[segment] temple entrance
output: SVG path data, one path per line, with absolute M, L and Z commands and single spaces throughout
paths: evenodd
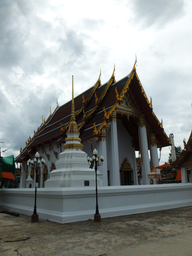
M 121 176 L 120 174 L 121 180 L 121 185 L 134 185 L 133 176 L 133 170 L 130 163 L 129 162 L 127 158 L 125 158 L 121 166 L 120 172 Z

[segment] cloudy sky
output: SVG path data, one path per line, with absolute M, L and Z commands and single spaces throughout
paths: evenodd
M 17 156 L 20 148 L 25 146 L 25 141 L 41 123 L 42 115 L 47 119 L 51 106 L 52 112 L 55 108 L 57 98 L 60 106 L 71 99 L 71 75 L 75 76 L 75 96 L 95 84 L 101 70 L 101 82 L 105 83 L 110 77 L 115 63 L 117 81 L 129 73 L 133 66 L 136 54 L 138 59 L 137 72 L 148 97 L 152 97 L 153 103 L 153 109 L 159 120 L 163 119 L 164 130 L 167 134 L 174 133 L 176 146 L 183 146 L 183 138 L 188 139 L 192 126 L 192 61 L 192 0 L 100 0 L 95 1 L 81 0 L 0 0 L 0 138 L 2 150 L 8 149 L 2 156 L 12 155 Z M 167 161 L 170 148 L 165 148 L 162 153 L 161 163 Z

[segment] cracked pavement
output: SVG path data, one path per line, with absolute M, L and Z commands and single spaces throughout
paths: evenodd
M 0 255 L 5 256 L 29 256 L 51 255 L 58 256 L 62 255 L 69 256 L 75 255 L 80 256 L 90 255 L 93 256 L 103 255 L 102 256 L 117 252 L 127 247 L 157 240 L 179 234 L 186 234 L 192 232 L 192 207 L 185 207 L 174 209 L 154 212 L 138 214 L 102 219 L 101 223 L 94 223 L 93 220 L 62 224 L 52 222 L 40 219 L 39 223 L 30 223 L 30 216 L 21 215 L 17 217 L 4 213 L 0 213 Z

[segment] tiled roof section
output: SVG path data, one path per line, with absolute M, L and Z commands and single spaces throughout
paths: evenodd
M 22 157 L 24 155 L 28 154 L 29 150 L 33 147 L 37 146 L 43 142 L 48 142 L 49 140 L 62 137 L 61 128 L 65 127 L 67 128 L 70 120 L 71 114 L 71 101 L 70 101 L 65 104 L 59 107 L 58 106 L 52 114 L 51 113 L 43 125 L 43 123 L 42 123 L 38 130 L 34 135 L 32 139 L 28 142 L 25 148 L 21 151 L 20 155 L 16 157 L 16 161 L 19 161 Z M 89 105 L 90 100 L 91 100 L 93 95 L 99 86 L 101 85 L 100 80 L 100 75 L 95 85 L 76 97 L 74 100 L 75 100 L 75 107 L 76 111 L 75 113 L 77 118 L 82 113 L 84 108 Z M 64 129 L 65 132 L 68 129 Z M 84 98 L 84 103 L 83 101 Z
M 139 79 L 134 67 L 130 74 L 117 82 L 115 82 L 114 71 L 108 82 L 100 87 L 100 77 L 94 86 L 90 88 L 74 99 L 76 112 L 76 121 L 81 133 L 80 138 L 84 140 L 98 135 L 109 120 L 113 112 L 119 105 L 126 94 L 126 93 L 130 91 L 136 103 L 138 108 L 145 117 L 151 131 L 155 133 L 160 144 L 160 146 L 165 146 L 170 145 L 169 139 L 165 133 L 163 128 L 153 111 L 152 107 L 147 98 Z M 43 143 L 49 143 L 51 139 L 60 142 L 64 142 L 65 135 L 71 116 L 71 100 L 69 102 L 60 107 L 57 107 L 55 111 L 49 117 L 44 124 L 42 124 L 39 130 L 17 158 L 16 161 L 21 161 L 22 157 L 28 154 L 30 150 L 32 150 Z M 133 133 L 136 134 L 136 123 L 131 126 L 135 129 Z M 63 134 L 61 131 L 62 128 Z
M 178 159 L 172 163 L 173 166 L 180 167 L 191 167 L 192 165 L 192 130 L 189 137 L 189 138 L 186 144 L 184 141 L 184 148 L 181 153 Z
M 83 127 L 89 122 L 92 117 L 100 108 L 107 93 L 108 96 L 108 92 L 110 88 L 115 81 L 114 73 L 113 73 L 109 81 L 100 88 L 97 91 L 95 97 L 93 97 L 90 103 L 89 107 L 85 113 L 84 114 L 82 122 L 80 122 L 79 128 L 81 131 Z
M 107 123 L 113 112 L 119 104 L 120 100 L 120 98 L 118 101 L 115 88 L 118 88 L 119 92 L 121 93 L 120 96 L 123 97 L 125 92 L 125 90 L 130 82 L 134 73 L 132 71 L 130 74 L 121 80 L 117 82 L 112 84 L 107 92 L 107 95 L 102 102 L 102 103 L 97 110 L 93 116 L 85 126 L 83 131 L 81 131 L 81 136 L 82 140 L 84 140 L 90 136 L 93 137 L 101 132 L 101 130 Z
M 160 123 L 160 122 L 153 111 L 152 104 L 149 102 L 145 92 L 138 77 L 137 72 L 134 77 L 130 86 L 130 89 L 133 95 L 142 114 L 144 115 L 148 125 L 150 126 L 150 131 L 153 133 L 155 133 L 158 141 L 161 142 L 162 146 L 167 146 L 171 145 L 170 140 L 170 139 L 166 134 L 163 127 L 162 123 Z

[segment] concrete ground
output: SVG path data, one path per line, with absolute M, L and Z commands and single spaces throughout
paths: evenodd
M 61 256 L 59 255 L 72 256 L 76 255 L 83 256 L 87 255 L 96 256 L 123 256 L 127 255 L 131 256 L 150 255 L 160 256 L 161 255 L 165 256 L 169 255 L 178 256 L 192 255 L 192 207 L 185 207 L 176 209 L 147 213 L 102 219 L 102 223 L 95 223 L 91 220 L 73 223 L 61 224 L 41 220 L 37 223 L 30 223 L 30 217 L 22 215 L 18 217 L 3 213 L 0 213 L 0 255 L 7 256 L 14 256 L 18 255 L 26 256 L 31 255 L 35 256 L 46 255 Z

